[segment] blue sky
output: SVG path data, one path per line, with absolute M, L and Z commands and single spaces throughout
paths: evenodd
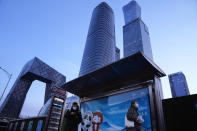
M 117 46 L 121 49 L 121 58 L 123 55 L 123 50 L 122 27 L 124 23 L 122 7 L 131 0 L 46 0 L 0 0 L 0 66 L 4 68 L 12 74 L 13 76 L 6 92 L 5 97 L 11 88 L 25 63 L 36 56 L 49 65 L 66 76 L 68 81 L 77 77 L 79 70 L 84 48 L 89 25 L 92 11 L 94 7 L 102 1 L 106 1 L 111 6 L 115 13 L 116 39 Z M 197 92 L 196 84 L 197 64 L 197 32 L 196 28 L 197 22 L 197 0 L 137 0 L 142 9 L 142 18 L 149 28 L 154 60 L 164 71 L 167 74 L 173 73 L 182 70 L 186 77 L 191 94 L 196 94 Z M 42 105 L 44 97 L 45 84 L 37 81 L 35 81 L 32 85 L 28 94 L 22 111 L 22 115 L 27 115 L 36 114 Z M 168 78 L 164 77 L 162 81 L 163 90 L 165 99 L 171 97 Z M 5 73 L 0 70 L 0 95 L 8 79 Z

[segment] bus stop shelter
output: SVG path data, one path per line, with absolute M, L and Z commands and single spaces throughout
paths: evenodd
M 144 118 L 143 129 L 155 131 L 161 131 L 165 130 L 162 107 L 162 102 L 163 96 L 160 78 L 161 77 L 165 76 L 165 73 L 152 61 L 148 58 L 142 53 L 138 51 L 138 53 L 122 59 L 116 62 L 110 64 L 93 72 L 77 78 L 68 82 L 63 85 L 63 88 L 67 91 L 80 97 L 81 105 L 82 117 L 88 112 L 92 112 L 94 117 L 95 112 L 99 112 L 102 116 L 102 123 L 99 124 L 101 130 L 106 130 L 110 129 L 115 130 L 125 130 L 124 123 L 124 119 L 126 112 L 130 105 L 130 101 L 137 100 L 140 105 L 139 111 L 143 118 Z

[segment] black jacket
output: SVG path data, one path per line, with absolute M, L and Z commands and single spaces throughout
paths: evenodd
M 137 113 L 138 109 L 136 107 L 132 106 L 128 109 L 127 115 L 127 119 L 130 121 L 138 122 L 137 121 L 137 119 L 139 115 L 138 111 Z
M 127 115 L 126 115 L 128 120 L 130 121 L 134 121 L 135 126 L 138 127 L 136 126 L 141 126 L 141 122 L 140 124 L 137 120 L 139 115 L 138 111 L 138 107 L 137 109 L 136 107 L 132 105 L 128 110 Z
M 81 112 L 78 110 L 74 111 L 76 110 L 70 109 L 72 110 L 68 110 L 65 115 L 66 119 L 66 126 L 65 131 L 77 131 L 78 129 L 78 125 L 82 120 Z

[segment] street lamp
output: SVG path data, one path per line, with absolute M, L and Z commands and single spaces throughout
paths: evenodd
M 1 67 L 0 68 L 0 69 L 4 71 L 7 75 L 9 79 L 8 78 L 8 82 L 7 82 L 2 94 L 0 98 L 0 102 L 1 101 L 6 90 L 6 88 L 7 88 L 11 78 L 12 74 L 8 73 L 6 70 Z

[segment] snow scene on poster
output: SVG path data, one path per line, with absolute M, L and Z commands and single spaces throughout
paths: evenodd
M 138 111 L 144 120 L 142 124 L 142 131 L 151 131 L 151 124 L 150 109 L 149 102 L 148 91 L 147 87 L 142 89 L 135 90 L 128 92 L 111 96 L 98 99 L 82 103 L 81 105 L 81 109 L 83 120 L 79 125 L 78 131 L 126 131 L 125 126 L 125 116 L 130 106 L 131 102 L 135 100 L 137 101 L 139 105 L 139 109 Z

